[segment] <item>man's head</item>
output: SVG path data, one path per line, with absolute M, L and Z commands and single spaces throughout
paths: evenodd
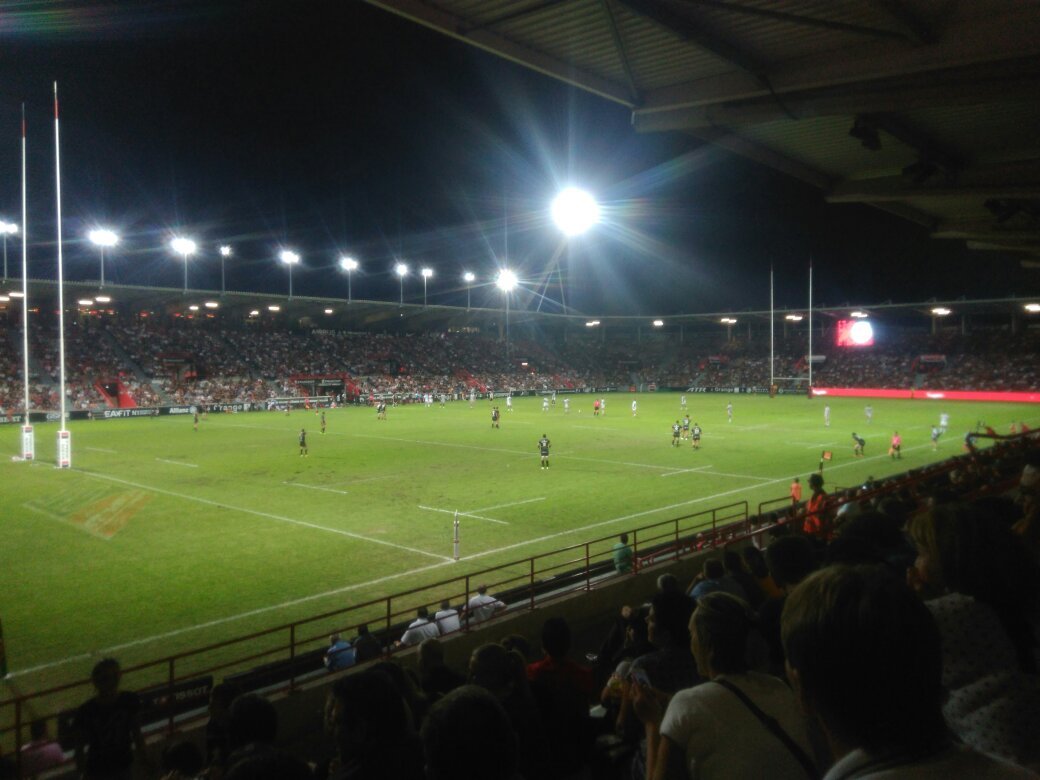
M 277 713 L 274 707 L 267 699 L 255 694 L 245 694 L 235 699 L 230 708 L 228 724 L 229 738 L 233 748 L 237 748 L 253 743 L 273 745 L 277 736 L 278 720 Z
M 800 483 L 800 479 L 797 477 L 796 477 L 793 479 L 793 483 L 798 484 Z
M 765 553 L 766 563 L 776 585 L 782 589 L 795 586 L 816 569 L 817 565 L 815 553 L 811 542 L 803 536 L 784 536 L 770 544 Z
M 688 621 L 694 607 L 693 601 L 681 592 L 667 592 L 655 595 L 651 602 L 651 606 L 646 619 L 649 640 L 660 649 L 672 647 L 689 647 Z
M 716 580 L 721 578 L 725 575 L 725 570 L 721 560 L 713 557 L 706 560 L 704 564 L 703 571 L 705 578 L 709 580 Z
M 808 483 L 811 490 L 822 490 L 824 484 L 824 480 L 822 475 L 818 473 L 812 473 L 808 479 Z
M 691 650 L 697 663 L 698 672 L 707 679 L 712 674 L 736 674 L 748 671 L 748 645 L 751 632 L 755 624 L 755 616 L 749 605 L 742 599 L 725 592 L 708 593 L 699 599 L 696 608 L 690 618 Z
M 417 609 L 417 617 L 421 619 L 428 619 L 429 613 L 427 607 L 422 606 Z
M 419 653 L 418 664 L 421 670 L 429 670 L 438 667 L 444 666 L 444 651 L 443 646 L 438 639 L 431 637 L 422 641 L 419 646 Z
M 510 780 L 515 776 L 518 759 L 518 747 L 516 735 L 502 706 L 488 691 L 475 685 L 466 685 L 446 695 L 432 707 L 423 726 L 421 734 L 426 762 L 426 777 L 430 780 Z M 466 746 L 464 750 L 459 749 L 460 744 Z
M 451 605 L 449 599 L 443 599 L 440 604 L 440 610 L 451 610 Z
M 487 591 L 487 586 L 486 584 L 482 584 L 478 586 L 477 591 L 479 595 L 486 595 Z
M 937 745 L 945 738 L 946 728 L 942 713 L 942 665 L 940 637 L 930 612 L 911 590 L 882 567 L 860 566 L 834 566 L 812 574 L 788 595 L 782 616 L 781 633 L 790 681 L 808 713 L 818 717 L 837 756 L 857 747 L 875 753 L 921 749 Z
M 115 658 L 105 658 L 95 664 L 91 674 L 91 679 L 97 692 L 102 698 L 113 696 L 118 690 L 121 674 L 120 664 Z
M 571 649 L 571 630 L 565 619 L 561 617 L 551 617 L 544 622 L 541 636 L 542 648 L 550 658 L 563 660 Z
M 628 541 L 628 537 L 627 533 L 622 533 L 619 537 L 620 542 L 627 545 Z
M 334 645 L 340 641 L 341 641 L 341 635 L 338 633 L 332 633 L 329 638 L 329 644 Z

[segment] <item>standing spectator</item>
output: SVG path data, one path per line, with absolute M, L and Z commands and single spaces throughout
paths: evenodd
M 1020 778 L 1029 776 L 1021 770 L 953 743 L 942 715 L 942 661 L 940 636 L 931 614 L 911 590 L 882 568 L 833 566 L 811 575 L 789 595 L 783 614 L 782 635 L 790 682 L 804 709 L 820 722 L 835 762 L 824 778 L 963 778 Z
M 812 493 L 808 501 L 803 526 L 803 533 L 817 538 L 822 541 L 827 541 L 831 534 L 831 525 L 827 503 L 828 494 L 823 490 L 824 480 L 822 474 L 814 473 L 809 476 L 809 486 Z
M 401 646 L 411 646 L 420 644 L 425 639 L 438 637 L 440 634 L 437 624 L 430 620 L 428 610 L 425 606 L 418 608 L 416 620 L 412 622 L 402 636 L 398 644 Z
M 459 612 L 451 606 L 450 601 L 446 599 L 441 602 L 439 611 L 434 614 L 434 620 L 442 636 L 450 634 L 459 631 L 461 627 Z
M 628 537 L 627 533 L 622 533 L 612 549 L 612 557 L 615 570 L 619 573 L 627 573 L 632 570 L 633 558 L 633 550 L 628 544 Z
M 801 501 L 802 495 L 802 487 L 799 478 L 795 476 L 790 486 L 790 497 L 793 504 L 797 504 Z
M 30 741 L 21 747 L 20 754 L 21 772 L 24 777 L 29 778 L 65 763 L 65 754 L 58 742 L 48 737 L 47 723 L 45 719 L 36 719 L 30 725 Z
M 487 593 L 487 585 L 483 584 L 478 587 L 477 595 L 470 598 L 466 610 L 466 615 L 469 622 L 476 624 L 484 622 L 492 617 L 496 613 L 506 609 L 506 605 L 501 601 Z
M 370 632 L 367 624 L 362 624 L 358 626 L 358 634 L 353 643 L 355 655 L 355 662 L 359 664 L 379 658 L 383 652 L 383 647 L 379 640 L 374 636 Z
M 77 767 L 85 778 L 103 778 L 107 780 L 122 780 L 131 778 L 136 748 L 138 759 L 146 762 L 145 745 L 139 721 L 141 703 L 137 694 L 119 691 L 121 672 L 118 660 L 107 658 L 98 662 L 93 669 L 91 677 L 97 695 L 79 707 L 75 716 L 76 749 L 75 756 Z
M 355 652 L 350 642 L 341 638 L 340 633 L 333 633 L 329 639 L 330 645 L 325 654 L 323 659 L 325 667 L 331 672 L 340 671 L 355 665 Z

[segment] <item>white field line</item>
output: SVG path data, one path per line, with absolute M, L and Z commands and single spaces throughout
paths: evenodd
M 677 470 L 672 472 L 661 474 L 660 477 L 669 477 L 687 473 L 699 472 L 712 468 L 712 465 L 701 466 L 701 467 Z
M 283 484 L 296 487 L 328 492 L 345 495 L 349 495 L 348 491 L 334 489 L 321 486 L 317 486 L 287 481 L 283 481 Z
M 197 468 L 200 467 L 196 464 L 189 463 L 171 460 L 156 457 L 156 461 L 174 465 L 184 466 L 185 467 Z
M 115 450 L 103 448 L 83 446 L 82 449 L 89 451 L 99 452 L 109 454 L 118 454 Z
M 107 537 L 88 528 L 84 525 L 81 525 L 71 522 L 67 519 L 57 514 L 33 505 L 32 503 L 27 502 L 22 504 L 23 508 L 47 517 L 62 524 L 85 532 L 94 537 L 106 542 L 110 541 L 110 537 Z
M 416 548 L 343 530 L 269 513 L 168 490 L 130 481 L 115 477 L 81 470 L 76 470 L 80 473 L 93 478 L 105 480 L 165 495 L 214 507 L 235 511 L 289 524 L 310 528 L 415 553 L 425 556 L 451 562 L 452 558 L 435 554 Z
M 9 677 L 13 678 L 83 660 L 94 658 L 133 647 L 159 641 L 266 613 L 384 583 L 408 576 L 442 568 L 456 562 L 446 556 L 443 561 L 422 567 L 399 572 L 362 583 L 358 583 L 212 620 L 101 649 L 92 653 L 84 653 L 11 673 Z M 606 520 L 466 556 L 460 560 L 472 560 L 573 533 L 580 532 L 696 503 L 724 497 L 750 488 L 738 488 L 713 495 L 661 507 Z M 879 455 L 833 466 L 831 471 L 841 468 L 887 457 L 887 455 Z M 799 474 L 773 479 L 770 484 L 785 483 Z M 908 448 L 904 451 L 920 449 L 931 445 L 927 444 Z M 100 475 L 90 475 L 119 482 L 124 481 Z
M 539 497 L 489 506 L 470 510 L 472 513 L 488 511 L 495 509 L 538 502 L 546 500 L 546 497 Z
M 466 517 L 483 520 L 494 523 L 504 525 L 511 525 L 505 521 L 467 512 L 457 511 L 458 516 L 462 517 Z M 439 508 L 422 505 L 418 505 L 418 509 L 452 515 L 456 515 L 456 510 Z
M 764 483 L 768 483 L 774 481 L 768 478 L 745 474 L 716 471 L 711 471 L 707 473 L 713 476 L 718 476 L 756 480 Z

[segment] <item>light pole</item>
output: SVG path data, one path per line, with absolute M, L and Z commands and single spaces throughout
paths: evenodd
M 226 259 L 233 254 L 232 247 L 228 245 L 222 245 L 219 249 L 221 260 L 221 293 L 222 297 L 226 293 L 225 276 L 225 267 Z
M 291 300 L 293 295 L 292 276 L 292 270 L 294 265 L 300 263 L 301 257 L 296 253 L 289 250 L 282 250 L 279 255 L 279 259 L 288 266 L 289 276 L 289 292 L 288 296 Z
M 403 279 L 408 273 L 408 266 L 404 263 L 399 262 L 395 266 L 394 271 L 399 276 L 400 286 L 400 291 L 399 306 L 403 306 Z
M 0 220 L 0 233 L 3 237 L 3 278 L 5 282 L 8 277 L 7 248 L 7 237 L 18 233 L 20 227 L 15 223 L 11 223 Z
M 463 275 L 463 279 L 466 284 L 467 298 L 467 311 L 471 308 L 470 304 L 471 300 L 471 287 L 476 278 L 474 273 L 470 272 L 465 272 Z
M 428 279 L 432 277 L 433 273 L 432 269 L 428 267 L 421 268 L 421 275 L 423 279 L 424 289 L 424 308 L 428 307 L 427 306 L 427 287 Z
M 350 256 L 342 256 L 340 259 L 340 267 L 347 273 L 348 281 L 348 305 L 352 299 L 352 291 L 351 282 L 352 272 L 359 268 L 359 264 L 357 260 Z
M 188 258 L 196 252 L 197 246 L 193 240 L 182 237 L 176 237 L 171 240 L 170 245 L 173 251 L 182 256 L 184 265 L 184 293 L 187 294 L 188 266 Z
M 505 300 L 505 326 L 506 356 L 508 361 L 510 352 L 509 331 L 510 292 L 518 286 L 518 278 L 514 271 L 507 268 L 503 268 L 499 272 L 496 278 L 496 286 L 503 292 Z
M 105 281 L 105 272 L 104 267 L 105 253 L 105 249 L 113 247 L 118 243 L 119 239 L 118 235 L 112 230 L 99 228 L 92 230 L 88 233 L 88 238 L 93 244 L 99 248 L 100 260 L 99 288 L 103 288 Z

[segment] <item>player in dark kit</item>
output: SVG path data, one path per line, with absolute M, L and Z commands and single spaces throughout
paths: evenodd
M 320 415 L 320 433 L 324 435 L 326 432 L 326 416 L 323 410 Z
M 498 407 L 494 406 L 492 410 L 491 417 L 491 424 L 493 428 L 500 428 L 500 412 Z
M 549 456 L 551 444 L 546 434 L 543 433 L 543 436 L 539 439 L 538 443 L 541 459 L 541 469 L 549 469 Z
M 306 433 L 305 429 L 301 428 L 299 435 L 300 456 L 306 456 L 309 454 L 306 439 Z
M 692 439 L 692 449 L 700 449 L 700 444 L 701 434 L 702 432 L 700 426 L 695 422 L 693 425 L 691 437 Z
M 852 435 L 854 442 L 854 457 L 863 457 L 864 453 L 865 440 L 854 432 Z
M 194 431 L 196 431 L 197 433 L 199 422 L 199 415 L 198 411 L 194 411 L 194 419 L 193 423 Z
M 680 424 L 678 420 L 672 425 L 672 437 L 671 446 L 676 447 L 680 446 L 680 434 L 682 429 Z

